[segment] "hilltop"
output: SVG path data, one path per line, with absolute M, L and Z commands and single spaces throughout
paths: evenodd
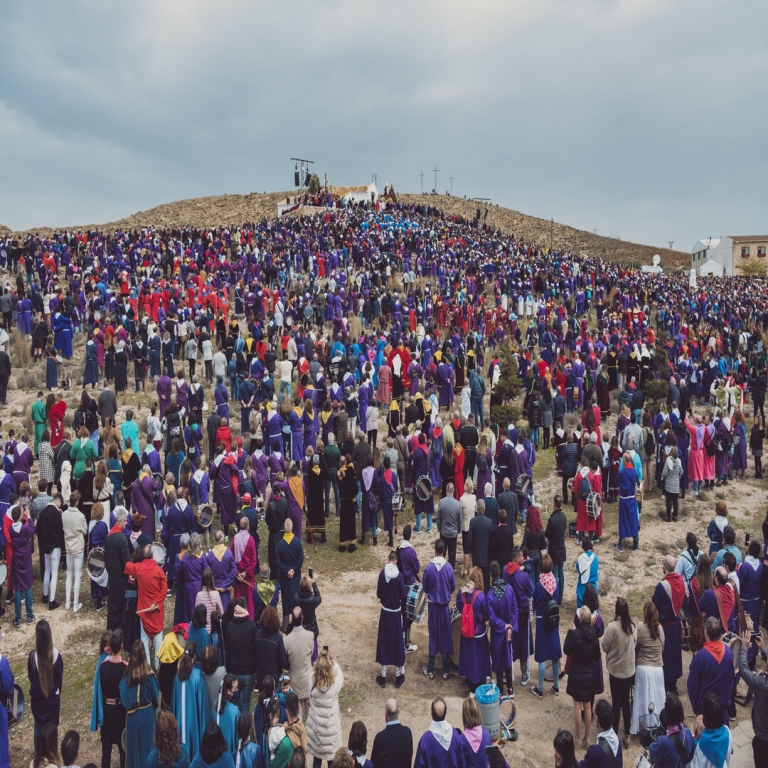
M 609 261 L 633 265 L 651 264 L 653 255 L 657 253 L 661 256 L 662 265 L 669 269 L 687 268 L 690 263 L 689 253 L 628 242 L 595 234 L 560 223 L 534 217 L 496 205 L 488 205 L 458 197 L 425 195 L 399 195 L 398 200 L 435 206 L 451 214 L 458 214 L 473 219 L 479 206 L 483 215 L 488 208 L 487 224 L 501 230 L 506 234 L 514 232 L 517 237 L 538 242 L 546 246 L 550 245 L 550 237 L 555 248 L 602 258 Z M 27 231 L 46 236 L 67 229 L 76 231 L 95 228 L 111 230 L 116 229 L 132 229 L 144 227 L 203 226 L 233 225 L 275 217 L 278 204 L 295 195 L 295 191 L 267 193 L 236 194 L 196 198 L 163 204 L 113 222 L 56 228 L 40 227 Z M 346 189 L 337 187 L 338 192 Z

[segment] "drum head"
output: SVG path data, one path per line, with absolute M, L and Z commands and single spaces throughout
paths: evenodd
M 152 556 L 155 561 L 160 565 L 164 565 L 166 553 L 165 549 L 162 544 L 154 543 L 152 546 Z
M 213 520 L 213 507 L 209 504 L 205 504 L 198 508 L 197 514 L 198 522 L 202 527 L 207 528 L 210 526 Z
M 105 569 L 105 552 L 101 547 L 95 548 L 89 553 L 87 564 L 87 568 L 90 575 L 95 578 L 99 578 L 103 573 Z
M 431 480 L 426 474 L 417 479 L 416 486 L 416 496 L 422 501 L 426 502 L 432 495 L 433 490 Z
M 7 579 L 8 570 L 7 566 L 4 562 L 0 564 L 0 586 L 4 585 Z
M 18 684 L 14 684 L 13 692 L 8 705 L 8 726 L 12 727 L 22 721 L 24 717 L 26 709 L 24 695 L 21 688 Z

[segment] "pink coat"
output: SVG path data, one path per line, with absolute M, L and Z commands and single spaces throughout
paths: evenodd
M 703 430 L 700 444 L 698 440 L 696 425 L 692 424 L 686 419 L 685 424 L 690 434 L 690 445 L 688 459 L 688 476 L 690 481 L 700 481 L 704 479 L 704 457 L 705 453 L 703 445 Z
M 376 392 L 376 399 L 378 403 L 389 405 L 392 397 L 391 390 L 392 371 L 389 365 L 385 364 L 378 369 L 378 378 L 379 382 Z

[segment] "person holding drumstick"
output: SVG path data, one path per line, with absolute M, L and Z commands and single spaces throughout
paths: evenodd
M 141 640 L 144 646 L 148 663 L 150 662 L 150 640 L 156 652 L 160 646 L 164 625 L 164 605 L 167 593 L 167 581 L 165 573 L 162 568 L 155 560 L 152 555 L 152 547 L 150 543 L 141 550 L 141 557 L 139 561 L 126 563 L 124 570 L 125 576 L 132 576 L 136 579 L 138 591 L 136 613 L 140 616 L 141 628 Z M 157 668 L 157 659 L 155 655 L 154 667 Z

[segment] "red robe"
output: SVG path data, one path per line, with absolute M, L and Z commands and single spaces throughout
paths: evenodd
M 243 596 L 246 600 L 246 606 L 250 617 L 252 620 L 254 615 L 253 594 L 254 575 L 257 565 L 257 554 L 253 537 L 249 535 L 249 539 L 241 557 L 240 561 L 236 563 L 238 574 L 244 573 L 246 578 L 242 581 L 236 578 L 233 583 L 234 589 L 234 601 Z M 230 547 L 234 557 L 234 537 Z
M 461 445 L 456 445 L 454 448 L 454 498 L 459 499 L 464 493 L 464 477 L 465 451 Z
M 67 406 L 65 400 L 58 400 L 51 408 L 48 414 L 51 430 L 50 445 L 54 448 L 61 442 L 63 434 L 64 422 L 64 418 Z

